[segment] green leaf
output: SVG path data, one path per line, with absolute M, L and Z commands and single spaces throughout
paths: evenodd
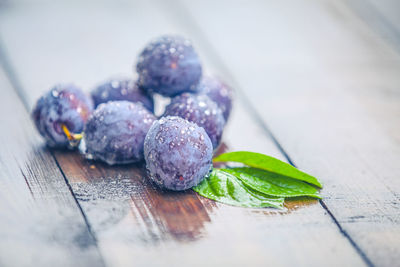
M 254 190 L 268 195 L 280 197 L 293 197 L 306 196 L 318 198 L 322 198 L 318 193 L 318 189 L 308 184 L 301 181 L 290 178 L 263 170 L 255 168 L 244 167 L 242 168 L 235 168 L 223 170 L 236 176 L 240 180 L 247 186 Z
M 291 165 L 272 157 L 262 154 L 253 152 L 241 151 L 233 152 L 224 153 L 220 155 L 213 159 L 214 162 L 239 162 L 251 167 L 257 168 L 271 172 L 277 174 L 295 179 L 304 181 L 320 188 L 322 188 L 321 183 L 314 177 L 310 175 L 299 170 Z
M 227 204 L 244 207 L 268 207 L 283 208 L 284 198 L 280 197 L 267 196 L 265 194 L 254 191 L 250 188 L 246 187 L 238 178 L 224 170 L 214 169 L 211 174 L 207 177 L 198 185 L 192 189 L 204 197 Z

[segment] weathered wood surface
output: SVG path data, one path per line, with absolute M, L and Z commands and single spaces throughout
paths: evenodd
M 244 149 L 262 152 L 286 160 L 280 148 L 265 127 L 267 125 L 293 161 L 300 167 L 322 178 L 325 184 L 323 192 L 328 209 L 317 202 L 290 202 L 286 212 L 236 208 L 208 201 L 190 191 L 178 194 L 159 190 L 146 180 L 142 166 L 108 167 L 102 164 L 87 161 L 75 152 L 52 151 L 97 241 L 101 256 L 96 255 L 81 264 L 94 265 L 102 256 L 107 266 L 191 265 L 314 266 L 360 266 L 371 264 L 390 266 L 398 263 L 398 199 L 399 185 L 396 181 L 399 136 L 392 122 L 398 122 L 398 101 L 394 97 L 389 104 L 379 85 L 387 86 L 389 92 L 396 93 L 397 55 L 348 10 L 329 3 L 288 1 L 286 5 L 277 3 L 249 2 L 176 2 L 110 2 L 82 3 L 13 4 L 3 7 L 0 16 L 0 30 L 8 73 L 24 102 L 30 109 L 37 97 L 55 83 L 73 81 L 87 89 L 116 73 L 129 76 L 137 53 L 150 38 L 168 32 L 182 33 L 193 39 L 208 69 L 221 74 L 239 89 L 233 115 L 224 138 L 230 149 Z M 326 29 L 333 30 L 329 40 L 319 40 Z M 368 48 L 359 36 L 368 37 Z M 0 264 L 4 256 L 0 249 Z M 50 170 L 59 172 L 56 165 Z M 5 265 L 11 266 L 13 262 L 8 260 Z M 308 22 L 301 20 L 310 15 Z M 384 154 L 386 161 L 378 158 Z M 35 145 L 43 144 L 36 139 Z
M 34 129 L 25 109 L 5 75 L 0 67 L 0 85 L 2 96 L 0 100 L 0 127 L 2 134 L 0 141 L 0 266 L 56 266 L 60 263 L 66 266 L 86 266 L 90 265 L 103 266 L 102 259 L 97 249 L 96 241 L 88 229 L 87 225 L 81 212 L 50 152 L 46 149 Z
M 298 208 L 299 203 L 291 203 L 291 208 L 284 217 L 274 210 L 261 211 L 235 208 L 201 199 L 191 192 L 181 194 L 161 192 L 146 181 L 142 171 L 134 167 L 110 167 L 85 161 L 78 154 L 55 152 L 56 157 L 90 223 L 107 264 L 113 266 L 121 266 L 134 262 L 139 265 L 169 265 L 240 264 L 263 265 L 267 262 L 283 265 L 319 265 L 325 263 L 326 258 L 333 255 L 331 264 L 350 265 L 362 265 L 361 258 L 341 234 L 332 220 L 316 202 L 311 202 L 307 208 Z M 40 36 L 30 39 L 31 47 L 25 55 L 31 55 L 34 62 L 40 62 L 43 74 L 30 77 L 23 74 L 27 63 L 23 55 L 14 53 L 15 48 L 10 45 L 6 46 L 15 70 L 14 74 L 21 82 L 27 101 L 30 105 L 53 81 L 70 79 L 90 86 L 116 72 L 127 73 L 140 48 L 152 37 L 165 32 L 183 31 L 183 27 L 156 5 L 143 3 L 138 6 L 132 5 L 127 13 L 127 8 L 115 10 L 115 15 L 108 17 L 108 8 L 97 7 L 97 21 L 87 21 L 85 16 L 75 17 L 75 22 L 68 23 L 68 30 L 54 32 L 53 27 L 61 27 L 53 24 L 46 29 L 49 20 L 65 21 L 71 14 L 65 11 L 65 7 L 51 8 L 52 13 L 44 13 L 40 8 L 37 12 L 23 13 L 24 18 L 34 22 L 31 29 L 25 25 L 9 27 L 13 32 L 6 32 L 7 38 L 6 43 L 13 41 L 11 34 L 15 36 L 14 43 L 25 41 L 25 36 L 35 28 L 43 29 Z M 257 125 L 238 100 L 225 138 L 234 147 L 262 152 L 283 158 L 274 144 Z M 89 54 L 91 47 L 83 50 L 82 43 L 75 43 L 68 40 L 81 40 L 86 37 L 85 43 L 90 44 L 96 43 L 96 54 Z M 126 35 L 131 24 L 140 28 L 140 35 Z M 103 28 L 118 17 L 118 23 L 108 30 Z M 97 74 L 96 69 L 100 66 L 105 69 L 102 75 Z M 91 36 L 81 34 L 88 29 L 92 30 Z M 45 62 L 40 58 L 46 53 L 49 61 Z M 63 54 L 55 48 L 63 44 Z M 51 61 L 62 62 L 62 66 L 51 64 Z M 97 28 L 103 29 L 99 34 L 93 34 Z M 331 240 L 321 247 L 321 240 Z M 112 45 L 116 39 L 121 47 Z M 73 58 L 73 54 L 87 55 Z M 49 45 L 42 41 L 52 39 Z M 147 17 L 150 12 L 156 17 Z M 193 255 L 207 255 L 207 259 L 203 257 Z M 63 68 L 58 71 L 54 66 Z M 289 252 L 292 257 L 285 257 Z M 208 59 L 206 51 L 203 56 Z
M 199 28 L 232 75 L 244 90 L 247 97 L 277 138 L 279 142 L 296 165 L 312 172 L 325 182 L 324 201 L 343 229 L 374 264 L 382 266 L 398 265 L 400 261 L 400 204 L 399 200 L 400 180 L 400 145 L 399 141 L 400 105 L 399 91 L 400 73 L 400 56 L 398 51 L 372 30 L 345 5 L 337 1 L 305 1 L 277 2 L 260 7 L 261 3 L 252 2 L 245 5 L 229 1 L 219 1 L 211 10 L 206 0 L 193 3 L 188 1 L 185 5 L 188 17 L 194 17 Z M 232 5 L 226 11 L 222 21 L 219 12 L 227 4 Z M 238 20 L 239 16 L 252 19 Z
M 369 28 L 376 32 L 381 38 L 392 44 L 394 48 L 400 51 L 400 18 L 399 14 L 400 6 L 400 2 L 395 0 L 386 0 L 382 1 L 378 0 L 369 0 L 365 1 L 359 0 L 352 0 L 347 2 L 349 7 L 358 15 Z

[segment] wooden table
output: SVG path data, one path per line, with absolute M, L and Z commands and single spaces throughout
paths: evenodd
M 400 266 L 400 6 L 398 1 L 356 0 L 327 1 L 299 0 L 271 1 L 52 1 L 4 1 L 0 2 L 0 66 L 0 266 L 357 266 Z M 75 151 L 66 152 L 48 149 L 33 127 L 29 113 L 36 99 L 54 84 L 71 81 L 89 90 L 98 83 L 116 74 L 131 76 L 133 64 L 141 48 L 152 38 L 165 33 L 180 33 L 192 39 L 208 71 L 220 74 L 236 89 L 236 101 L 231 119 L 225 132 L 224 141 L 229 150 L 247 150 L 260 152 L 280 158 L 320 178 L 324 182 L 323 201 L 290 201 L 286 210 L 237 208 L 209 201 L 192 192 L 174 193 L 158 190 L 147 181 L 141 166 L 108 167 L 102 164 L 86 161 Z

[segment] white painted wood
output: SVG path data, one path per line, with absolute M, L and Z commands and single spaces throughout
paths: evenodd
M 199 201 L 191 195 L 172 195 L 161 192 L 151 187 L 136 168 L 107 168 L 99 164 L 92 165 L 73 154 L 59 152 L 56 157 L 72 187 L 96 235 L 101 252 L 108 266 L 124 266 L 134 264 L 140 266 L 171 266 L 238 265 L 263 266 L 267 264 L 275 266 L 363 266 L 364 262 L 348 241 L 339 231 L 332 219 L 317 202 L 291 202 L 288 212 L 236 208 L 203 200 Z M 168 3 L 140 2 L 122 2 L 115 5 L 110 2 L 82 3 L 67 2 L 33 6 L 19 5 L 10 8 L 0 19 L 0 28 L 8 55 L 30 104 L 54 83 L 62 81 L 74 81 L 87 89 L 113 74 L 130 74 L 135 56 L 150 38 L 168 32 L 181 33 L 192 38 L 209 68 L 226 76 L 206 46 L 192 27 L 181 20 L 174 5 L 168 7 Z M 283 158 L 276 146 L 247 111 L 241 100 L 237 100 L 225 137 L 232 148 L 253 150 Z M 180 207 L 174 210 L 167 209 L 170 205 Z M 248 70 L 252 67 L 240 65 Z
M 400 182 L 398 178 L 400 174 L 399 115 L 399 97 L 400 57 L 395 49 L 372 30 L 343 3 L 336 1 L 252 1 L 248 2 L 236 1 L 200 1 L 196 2 L 184 1 L 185 9 L 181 11 L 195 18 L 195 22 L 224 65 L 298 167 L 314 174 L 324 182 L 325 203 L 343 228 L 373 263 L 380 266 L 394 266 L 399 262 L 400 249 L 399 202 Z
M 0 86 L 2 94 L 0 101 L 0 128 L 3 134 L 0 143 L 0 266 L 104 266 L 97 248 L 96 242 L 89 232 L 82 215 L 62 175 L 49 151 L 43 147 L 42 143 L 35 131 L 28 115 L 22 103 L 18 98 L 1 68 L 0 69 Z

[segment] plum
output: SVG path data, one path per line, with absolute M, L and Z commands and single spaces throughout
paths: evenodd
M 201 77 L 202 69 L 199 58 L 190 41 L 182 37 L 165 35 L 148 44 L 139 56 L 138 62 L 136 68 L 139 75 L 139 86 L 150 93 L 158 93 L 162 95 L 171 97 L 184 92 L 196 92 L 198 83 Z
M 91 99 L 79 88 L 71 84 L 61 84 L 55 86 L 38 100 L 32 112 L 33 121 L 39 132 L 45 139 L 47 144 L 51 147 L 65 148 L 74 146 L 70 143 L 73 134 L 80 134 L 83 130 L 85 124 L 93 110 L 93 104 Z
M 198 86 L 198 90 L 199 94 L 206 94 L 211 100 L 215 102 L 221 110 L 226 121 L 228 121 L 231 109 L 232 109 L 233 91 L 229 86 L 220 79 L 214 76 L 203 76 Z
M 111 101 L 126 100 L 132 102 L 139 102 L 143 104 L 145 108 L 152 112 L 154 111 L 154 105 L 153 98 L 143 90 L 139 88 L 136 81 L 129 79 L 112 79 L 103 83 L 94 89 L 91 93 L 92 98 L 94 102 L 95 107 L 102 103 L 107 103 L 105 102 Z
M 165 188 L 176 191 L 185 190 L 197 185 L 212 169 L 212 160 L 213 150 L 211 141 L 204 129 L 195 124 L 176 116 L 164 117 L 154 123 L 149 130 L 146 136 L 144 144 L 144 152 L 146 164 L 146 168 L 149 176 L 155 183 Z
M 85 127 L 84 134 L 84 151 L 88 159 L 98 159 L 105 162 L 110 165 L 131 163 L 143 161 L 143 151 L 144 139 L 152 123 L 156 120 L 155 116 L 140 104 L 127 101 L 111 101 L 106 103 L 100 104 L 90 117 Z
M 215 150 L 219 145 L 222 137 L 223 131 L 225 124 L 225 120 L 221 111 L 215 102 L 212 101 L 208 96 L 204 95 L 200 95 L 188 93 L 184 93 L 177 96 L 172 99 L 170 104 L 166 108 L 163 116 L 178 116 L 195 123 L 199 126 L 204 128 L 212 143 Z

